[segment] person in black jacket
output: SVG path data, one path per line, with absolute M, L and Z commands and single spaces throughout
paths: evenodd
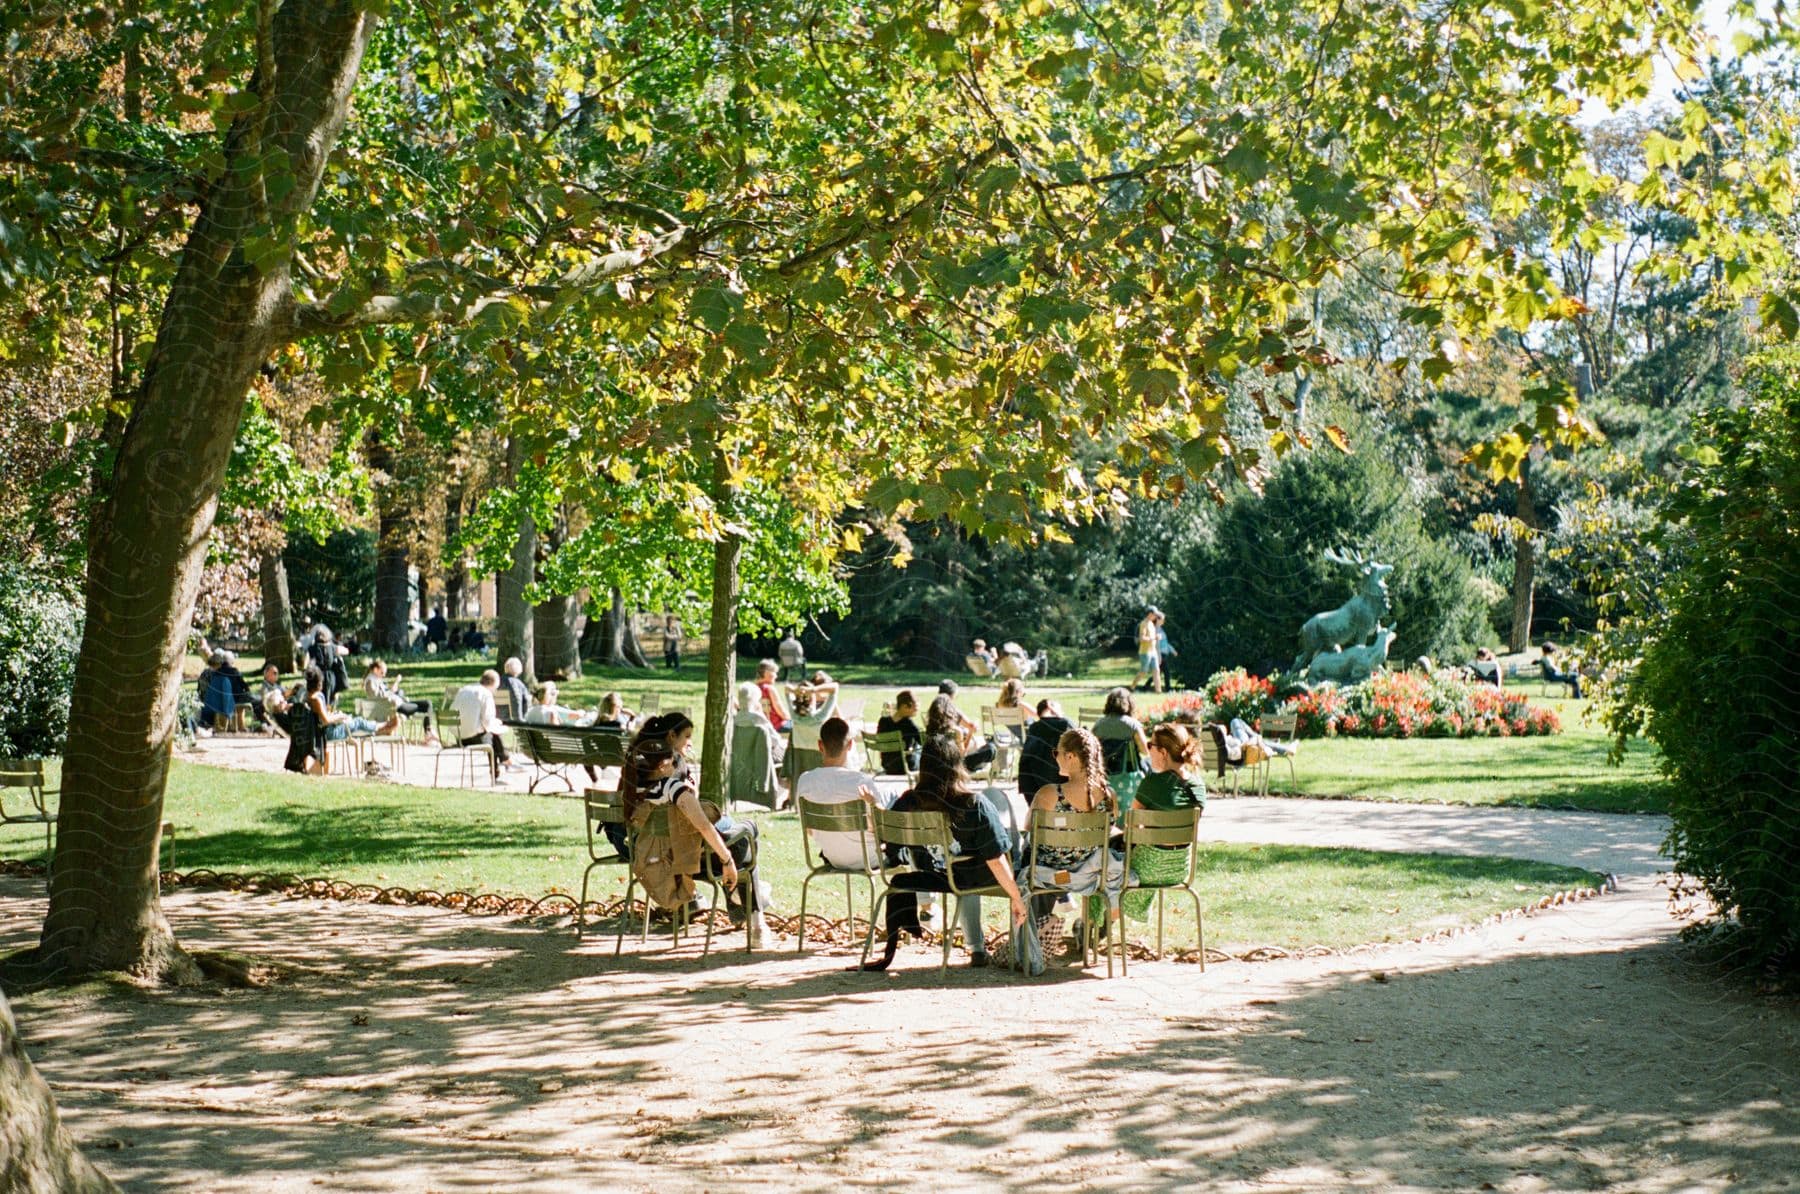
M 323 678 L 322 696 L 327 706 L 334 706 L 339 695 L 351 686 L 343 657 L 346 653 L 336 641 L 329 627 L 321 623 L 314 626 L 309 634 L 305 654 L 308 664 L 318 668 Z
M 916 699 L 910 689 L 897 694 L 892 714 L 884 714 L 878 719 L 876 728 L 878 735 L 898 731 L 901 736 L 904 753 L 886 751 L 881 754 L 882 772 L 889 775 L 906 775 L 910 764 L 916 767 L 922 744 L 921 732 L 914 718 L 918 710 Z
M 1062 778 L 1056 759 L 1057 744 L 1063 733 L 1075 727 L 1064 717 L 1059 705 L 1046 697 L 1037 704 L 1038 717 L 1026 731 L 1018 769 L 1020 794 L 1030 801 L 1043 787 L 1057 784 Z

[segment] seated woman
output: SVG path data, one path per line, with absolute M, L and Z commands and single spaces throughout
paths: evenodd
M 1487 647 L 1477 649 L 1470 670 L 1478 681 L 1491 683 L 1497 688 L 1503 687 L 1502 672 L 1495 653 Z
M 1567 671 L 1561 670 L 1556 660 L 1562 649 L 1554 642 L 1546 641 L 1543 646 L 1543 652 L 1540 662 L 1541 671 L 1546 682 L 1564 684 L 1568 686 L 1570 696 L 1575 699 L 1582 699 L 1581 676 L 1577 668 Z
M 306 676 L 307 686 L 306 701 L 323 728 L 326 741 L 343 740 L 352 734 L 365 735 L 390 735 L 396 731 L 400 722 L 400 714 L 395 710 L 384 722 L 378 723 L 360 716 L 347 715 L 325 703 L 324 690 L 328 685 L 325 674 L 317 668 L 309 667 Z M 316 687 L 314 680 L 315 671 L 318 675 Z
M 1139 785 L 1133 804 L 1138 807 L 1167 811 L 1205 807 L 1203 778 L 1197 769 L 1200 756 L 1200 743 L 1185 727 L 1175 722 L 1159 725 L 1150 735 L 1147 756 L 1152 771 Z M 1138 850 L 1133 861 L 1133 880 L 1154 884 L 1176 883 L 1186 875 L 1187 857 L 1185 848 L 1169 846 Z M 1151 890 L 1126 889 L 1120 901 L 1125 914 L 1135 920 L 1144 921 L 1155 894 Z
M 1100 740 L 1091 732 L 1080 727 L 1064 731 L 1056 745 L 1056 763 L 1064 780 L 1041 787 L 1031 802 L 1032 812 L 1065 813 L 1105 812 L 1109 820 L 1117 820 L 1117 802 L 1105 776 Z M 1089 849 L 1050 847 L 1025 856 L 1028 862 L 1035 862 L 1032 880 L 1037 884 L 1093 893 L 1088 903 L 1090 916 L 1098 916 L 1102 897 L 1109 906 L 1108 917 L 1117 917 L 1117 898 L 1124 882 L 1122 859 L 1107 846 Z M 1040 919 L 1047 915 L 1058 897 L 1053 894 L 1034 897 L 1033 915 Z M 1073 940 L 1080 942 L 1079 926 Z
M 437 746 L 437 739 L 434 728 L 432 702 L 428 699 L 412 700 L 405 695 L 400 686 L 400 677 L 388 680 L 388 669 L 384 660 L 376 659 L 369 664 L 363 683 L 365 697 L 403 717 L 421 715 L 425 732 L 425 745 Z
M 996 707 L 1006 709 L 1018 709 L 1022 711 L 1024 721 L 1027 726 L 1035 719 L 1035 713 L 1027 698 L 1023 679 L 1013 678 L 1005 681 L 996 702 Z
M 904 754 L 900 752 L 885 751 L 880 755 L 883 774 L 904 776 L 908 771 L 908 761 L 917 766 L 922 739 L 921 731 L 914 719 L 918 709 L 912 690 L 903 690 L 897 694 L 892 714 L 884 713 L 877 721 L 876 730 L 878 734 L 897 732 L 901 735 Z
M 942 735 L 956 740 L 962 752 L 962 764 L 968 772 L 979 771 L 991 764 L 996 753 L 992 742 L 974 746 L 978 733 L 975 726 L 956 706 L 951 695 L 939 693 L 927 710 L 925 732 L 927 738 Z
M 815 670 L 807 682 L 789 685 L 789 697 L 794 719 L 811 716 L 818 725 L 835 713 L 840 684 L 822 670 Z
M 600 699 L 597 713 L 592 724 L 597 727 L 629 730 L 635 720 L 635 716 L 624 706 L 621 695 L 615 691 L 608 691 Z M 546 700 L 550 700 L 555 694 L 554 685 L 547 686 Z
M 1113 776 L 1123 774 L 1134 768 L 1141 769 L 1148 752 L 1148 744 L 1142 724 L 1136 719 L 1134 698 L 1129 690 L 1123 687 L 1115 687 L 1108 692 L 1102 716 L 1095 721 L 1091 732 L 1100 740 L 1106 775 Z
M 1015 929 L 1024 923 L 1027 909 L 1014 877 L 1015 843 L 993 806 L 970 788 L 958 739 L 948 735 L 932 735 L 923 744 L 917 784 L 894 801 L 892 812 L 941 812 L 947 817 L 957 857 L 948 861 L 959 887 L 999 886 L 1009 897 Z M 886 939 L 882 958 L 865 963 L 864 970 L 885 971 L 895 956 L 901 931 L 922 937 L 918 912 L 918 892 L 949 892 L 944 863 L 928 851 L 909 850 L 913 874 L 896 876 L 886 898 Z M 980 920 L 979 898 L 960 900 L 959 918 L 975 967 L 989 962 Z M 865 786 L 859 793 L 871 806 L 877 801 L 874 792 Z M 898 851 L 890 851 L 889 863 L 899 865 Z
M 716 861 L 720 880 L 726 891 L 728 912 L 750 916 L 750 946 L 760 948 L 766 937 L 767 884 L 756 875 L 757 834 L 754 822 L 736 822 L 727 815 L 713 820 L 699 800 L 692 769 L 685 764 L 684 751 L 694 727 L 678 712 L 667 725 L 686 724 L 662 737 L 646 738 L 634 748 L 621 774 L 621 794 L 627 822 L 640 830 L 631 865 L 650 898 L 665 909 L 676 910 L 689 905 L 694 898 L 694 877 L 701 872 L 703 844 Z M 653 809 L 660 805 L 672 805 L 667 839 L 651 838 L 641 832 Z
M 311 722 L 306 734 L 299 733 L 299 719 L 295 719 L 296 732 L 292 740 L 286 765 L 289 770 L 304 770 L 312 774 L 323 774 L 325 767 L 325 743 L 346 739 L 351 734 L 391 734 L 399 725 L 398 713 L 379 725 L 363 717 L 347 715 L 331 707 L 325 699 L 326 676 L 318 667 L 309 665 L 305 672 L 306 694 L 303 703 Z M 295 766 L 297 757 L 302 766 Z
M 546 681 L 541 688 L 539 697 L 526 712 L 524 720 L 527 724 L 554 726 L 585 726 L 594 723 L 594 715 L 561 705 L 557 685 L 551 681 Z

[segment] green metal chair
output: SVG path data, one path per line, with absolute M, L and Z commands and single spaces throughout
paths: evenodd
M 57 793 L 46 788 L 44 761 L 35 759 L 29 760 L 0 759 L 0 824 L 43 823 L 46 840 L 46 855 L 51 854 L 53 845 L 53 828 L 58 818 L 57 814 L 48 810 L 46 797 Z M 8 810 L 5 800 L 8 789 L 23 789 L 29 808 L 16 812 Z
M 942 952 L 940 976 L 947 975 L 955 915 L 962 899 L 986 897 L 1008 898 L 1006 891 L 995 883 L 963 888 L 956 880 L 954 846 L 947 818 L 939 812 L 898 812 L 876 809 L 870 813 L 878 849 L 888 846 L 936 849 L 946 862 L 942 889 L 899 885 L 900 889 L 921 892 L 936 890 L 951 896 L 941 940 Z M 880 912 L 899 880 L 910 874 L 919 874 L 908 866 L 882 866 L 883 888 L 873 907 L 862 960 L 867 962 Z M 1011 953 L 1011 919 L 1009 915 L 1009 957 Z
M 797 801 L 803 842 L 803 860 L 809 867 L 802 884 L 798 952 L 804 952 L 809 883 L 820 877 L 842 876 L 845 884 L 847 919 L 854 915 L 852 881 L 858 877 L 868 884 L 871 923 L 874 917 L 875 895 L 874 876 L 880 873 L 881 852 L 871 833 L 866 806 L 860 799 L 836 803 L 821 803 L 802 798 Z M 811 836 L 813 832 L 855 833 L 860 836 L 865 865 L 861 870 L 836 867 L 825 858 Z
M 902 760 L 909 784 L 916 784 L 917 774 L 907 752 L 903 735 L 898 729 L 883 732 L 865 731 L 862 735 L 866 772 L 875 775 L 884 774 L 884 769 L 881 756 L 885 754 L 898 754 Z
M 1046 882 L 1038 880 L 1040 849 L 1049 848 L 1107 852 L 1112 823 L 1106 812 L 1064 812 L 1036 809 L 1032 811 L 1030 827 L 1030 849 L 1025 870 L 1025 892 L 1028 899 L 1033 896 L 1070 894 L 1082 899 L 1091 894 L 1105 894 L 1107 868 L 1113 864 L 1103 856 L 1098 887 L 1078 888 L 1068 883 Z M 1105 941 L 1109 979 L 1113 971 L 1113 948 L 1111 936 L 1114 923 L 1119 926 L 1118 949 L 1122 959 L 1124 951 L 1123 916 L 1109 919 L 1100 929 Z M 1093 965 L 1095 926 L 1090 923 L 1085 926 L 1082 943 L 1084 966 Z
M 1184 891 L 1194 902 L 1201 971 L 1205 968 L 1203 915 L 1199 897 L 1193 888 L 1197 863 L 1197 832 L 1202 812 L 1201 808 L 1162 810 L 1134 807 L 1125 812 L 1125 863 L 1129 882 L 1139 890 L 1152 890 L 1156 893 L 1157 919 L 1157 956 L 1161 957 L 1163 949 L 1163 916 L 1164 894 L 1169 891 Z M 1141 851 L 1181 846 L 1186 851 L 1187 867 L 1185 875 L 1178 883 L 1145 883 L 1129 879 L 1134 873 L 1135 856 Z M 1124 938 L 1123 918 L 1121 918 L 1121 944 Z
M 1298 745 L 1297 739 L 1298 717 L 1292 713 L 1265 715 L 1261 720 L 1259 731 L 1266 744 L 1278 744 L 1285 748 L 1283 753 L 1270 752 L 1258 765 L 1261 771 L 1260 794 L 1267 796 L 1273 764 L 1277 761 L 1284 761 L 1290 769 L 1290 792 L 1297 790 L 1297 778 L 1296 761 Z
M 633 857 L 637 856 L 639 836 L 666 837 L 670 836 L 670 819 L 676 811 L 672 805 L 663 804 L 652 807 L 641 826 L 628 826 L 628 853 Z M 706 915 L 706 933 L 702 954 L 703 958 L 709 952 L 713 936 L 713 913 L 717 911 L 722 890 L 712 856 L 708 853 L 702 860 L 701 869 L 691 877 L 710 888 L 710 901 Z M 689 909 L 686 904 L 670 911 L 672 939 L 671 948 L 679 948 L 683 935 L 690 924 Z M 615 945 L 615 957 L 620 953 L 625 931 L 629 924 L 632 894 L 638 883 L 634 869 L 630 874 L 624 900 L 625 913 Z M 652 902 L 646 892 L 640 929 L 640 943 L 647 941 Z M 745 915 L 746 953 L 751 952 L 751 916 Z M 754 858 L 746 869 L 754 866 Z
M 1208 791 L 1223 795 L 1223 785 L 1228 779 L 1230 786 L 1230 794 L 1235 797 L 1239 794 L 1244 766 L 1231 764 L 1228 760 L 1223 764 L 1225 777 L 1219 779 L 1219 749 L 1211 733 L 1202 728 L 1198 735 L 1201 747 L 1203 773 L 1209 777 L 1214 777 L 1215 783 L 1209 784 Z
M 626 825 L 621 795 L 617 792 L 587 787 L 584 791 L 584 817 L 588 853 L 590 861 L 583 873 L 576 920 L 578 938 L 584 935 L 585 910 L 592 871 L 603 866 L 616 865 L 629 867 L 629 858 L 615 851 L 607 855 L 600 852 L 600 846 L 611 847 L 611 841 L 604 836 L 604 826 L 608 824 Z

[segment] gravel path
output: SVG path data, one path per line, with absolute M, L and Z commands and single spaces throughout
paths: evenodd
M 1800 1016 L 1721 977 L 1677 944 L 1659 873 L 1660 818 L 1240 797 L 1213 802 L 1203 824 L 1218 839 L 1510 855 L 1617 873 L 1619 893 L 1426 943 L 1260 963 L 1134 965 L 1126 980 L 1058 966 L 1040 981 L 960 968 L 939 980 L 935 953 L 915 946 L 883 977 L 847 972 L 848 953 L 670 952 L 660 944 L 614 959 L 610 937 L 577 942 L 564 924 L 182 890 L 165 903 L 188 945 L 244 949 L 305 967 L 297 979 L 247 993 L 32 994 L 16 1004 L 27 1041 L 90 1155 L 131 1190 L 287 1191 L 886 1190 L 1071 1190 L 1651 1192 L 1793 1190 L 1800 1170 Z M 0 950 L 29 943 L 42 914 L 41 883 L 0 877 Z

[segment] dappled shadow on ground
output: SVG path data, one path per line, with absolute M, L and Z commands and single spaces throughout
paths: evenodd
M 657 942 L 614 959 L 610 934 L 578 942 L 563 922 L 474 920 L 439 911 L 303 904 L 214 892 L 172 899 L 188 942 L 255 950 L 311 968 L 291 983 L 251 992 L 27 997 L 18 1009 L 28 1042 L 85 1142 L 114 1175 L 137 1189 L 533 1190 L 777 1185 L 794 1190 L 933 1184 L 1022 1190 L 1077 1181 L 1096 1187 L 1540 1189 L 1634 1188 L 1776 1188 L 1791 1177 L 1800 1130 L 1788 1085 L 1800 1064 L 1793 1014 L 1721 989 L 1666 942 L 1576 954 L 1440 955 L 1380 981 L 1359 967 L 1139 966 L 1123 981 L 1060 966 L 1040 981 L 962 968 L 939 980 L 934 950 L 911 946 L 890 975 L 850 974 L 851 953 L 743 955 L 741 940 L 707 958 Z M 21 881 L 0 879 L 0 947 L 26 943 L 39 902 Z

